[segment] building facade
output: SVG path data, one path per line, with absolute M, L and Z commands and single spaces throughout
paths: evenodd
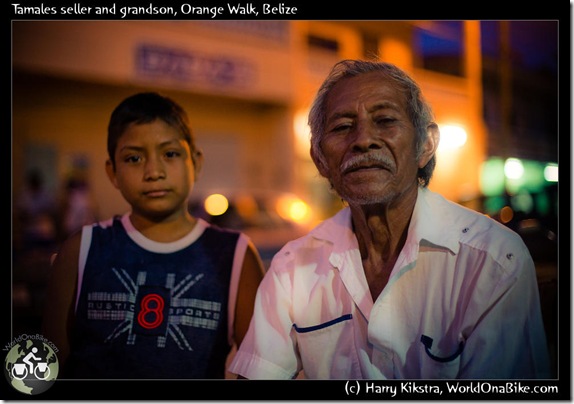
M 135 91 L 156 90 L 174 96 L 188 111 L 196 137 L 206 156 L 204 171 L 193 191 L 203 195 L 219 190 L 264 190 L 293 192 L 309 203 L 319 220 L 338 208 L 336 200 L 308 157 L 308 131 L 306 115 L 315 92 L 333 64 L 340 59 L 378 57 L 401 66 L 418 80 L 434 110 L 440 126 L 453 125 L 464 129 L 465 143 L 441 148 L 431 188 L 456 201 L 472 200 L 479 192 L 479 168 L 487 149 L 485 128 L 482 117 L 480 27 L 477 21 L 462 21 L 450 32 L 434 22 L 384 21 L 243 21 L 12 21 L 13 47 L 13 195 L 22 188 L 25 173 L 35 166 L 41 169 L 50 188 L 59 193 L 64 179 L 79 171 L 86 177 L 96 196 L 102 218 L 121 213 L 128 207 L 104 175 L 106 128 L 111 110 L 122 99 Z M 458 36 L 460 47 L 455 72 L 441 72 L 427 66 L 417 41 L 421 32 L 446 37 Z M 443 136 L 443 146 L 449 141 Z

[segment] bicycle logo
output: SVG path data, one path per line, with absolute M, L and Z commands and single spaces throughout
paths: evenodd
M 57 357 L 49 342 L 40 336 L 31 336 L 25 335 L 20 337 L 13 344 L 6 357 L 4 371 L 7 381 L 17 390 L 26 394 L 38 394 L 43 392 L 53 385 L 58 374 L 59 368 Z
M 21 380 L 25 379 L 29 374 L 33 374 L 37 379 L 42 380 L 48 380 L 50 373 L 50 369 L 47 362 L 39 362 L 43 359 L 35 356 L 39 348 L 33 347 L 31 352 L 29 352 L 23 360 L 23 363 L 14 363 L 12 367 L 12 377 L 16 379 Z M 35 364 L 30 360 L 32 359 L 39 361 Z

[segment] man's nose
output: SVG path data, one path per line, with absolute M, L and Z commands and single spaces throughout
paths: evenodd
M 374 149 L 380 149 L 383 145 L 379 132 L 376 127 L 373 123 L 369 121 L 364 121 L 362 120 L 357 122 L 353 131 L 352 144 L 353 150 L 358 151 L 366 151 Z

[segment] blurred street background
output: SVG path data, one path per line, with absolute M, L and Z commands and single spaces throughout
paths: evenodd
M 436 169 L 430 188 L 452 200 L 490 216 L 522 235 L 536 263 L 546 331 L 555 367 L 558 355 L 558 135 L 558 21 L 251 21 L 22 21 L 12 21 L 12 291 L 13 335 L 39 332 L 46 280 L 50 271 L 50 258 L 64 238 L 84 224 L 124 213 L 129 208 L 105 175 L 107 125 L 111 111 L 124 98 L 138 91 L 158 91 L 175 99 L 187 110 L 198 145 L 205 153 L 204 169 L 192 193 L 191 212 L 214 223 L 242 230 L 253 238 L 266 264 L 284 243 L 307 232 L 310 228 L 342 207 L 340 202 L 317 172 L 309 156 L 307 113 L 316 90 L 334 63 L 342 59 L 378 57 L 401 66 L 418 81 L 434 110 L 442 134 Z

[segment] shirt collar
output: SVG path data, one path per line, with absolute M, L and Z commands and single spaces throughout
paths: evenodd
M 453 213 L 448 211 L 448 203 L 443 197 L 425 188 L 419 188 L 417 199 L 409 227 L 407 239 L 407 244 L 410 242 L 420 246 L 422 241 L 429 243 L 435 247 L 441 247 L 449 249 L 452 253 L 457 254 L 459 249 L 459 239 L 452 219 Z
M 448 249 L 455 254 L 459 252 L 459 239 L 454 231 L 451 215 L 448 211 L 448 203 L 443 197 L 425 188 L 419 188 L 417 198 L 411 219 L 405 246 L 420 245 L 422 241 L 435 247 Z M 352 230 L 350 207 L 345 207 L 330 219 L 320 224 L 313 233 L 313 237 L 327 241 L 333 244 L 333 253 L 340 253 L 352 249 L 358 249 L 358 242 Z

